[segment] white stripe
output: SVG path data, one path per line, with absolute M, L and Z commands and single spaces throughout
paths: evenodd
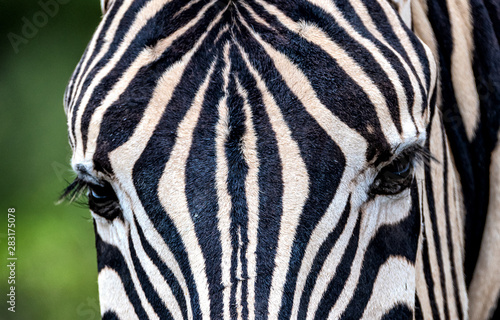
M 173 15 L 172 19 L 176 18 L 177 17 L 181 14 L 186 11 L 194 5 L 200 2 L 200 0 L 193 0 L 188 2 Z
M 103 315 L 109 311 L 115 313 L 119 319 L 139 320 L 132 304 L 129 300 L 120 277 L 113 269 L 106 267 L 99 272 L 98 280 L 99 292 L 99 301 L 101 309 L 101 315 Z
M 185 167 L 189 154 L 190 148 L 192 144 L 193 134 L 195 128 L 201 111 L 205 93 L 208 87 L 214 68 L 213 62 L 210 70 L 195 97 L 192 105 L 179 125 L 177 129 L 177 139 L 158 185 L 158 196 L 167 214 L 172 221 L 183 242 L 196 285 L 197 291 L 199 295 L 199 301 L 203 319 L 208 319 L 210 315 L 210 299 L 208 289 L 208 284 L 205 267 L 205 260 L 199 243 L 194 224 L 188 206 L 185 190 Z
M 415 270 L 413 264 L 401 257 L 390 257 L 380 268 L 376 277 L 371 296 L 365 308 L 362 318 L 362 320 L 381 319 L 387 311 L 400 304 L 406 305 L 411 310 L 415 304 Z
M 242 284 L 244 280 L 242 276 L 241 251 L 243 251 L 241 249 L 243 246 L 241 228 L 241 226 L 238 226 L 237 234 L 238 236 L 238 245 L 237 258 L 236 256 L 237 262 L 236 274 L 237 286 L 235 295 L 236 297 L 236 303 L 237 319 L 242 319 Z
M 229 44 L 224 45 L 224 55 L 225 67 L 223 71 L 224 87 L 223 89 L 225 93 L 218 105 L 218 122 L 216 128 L 216 186 L 218 205 L 218 210 L 217 214 L 218 222 L 218 228 L 221 237 L 220 241 L 221 247 L 221 275 L 223 288 L 223 319 L 227 320 L 230 319 L 230 308 L 231 278 L 230 270 L 231 268 L 231 256 L 232 250 L 230 230 L 231 222 L 230 214 L 232 206 L 231 198 L 227 189 L 228 173 L 228 167 L 225 148 L 228 135 L 229 135 L 229 112 L 227 104 L 228 95 L 227 91 L 231 69 L 229 58 Z
M 421 223 L 419 235 L 419 240 L 415 265 L 416 272 L 415 279 L 415 286 L 416 294 L 419 300 L 422 314 L 428 315 L 432 315 L 431 303 L 424 272 L 423 257 L 423 241 L 425 236 L 424 223 L 424 210 L 429 210 L 428 205 L 425 201 L 424 192 L 425 194 L 425 175 L 424 166 L 418 166 L 415 171 L 415 175 L 418 185 L 420 216 L 420 223 Z
M 263 25 L 267 28 L 271 30 L 275 30 L 275 28 L 267 23 L 263 18 L 256 14 L 252 7 L 248 5 L 245 1 L 242 1 L 238 3 L 241 4 L 249 13 L 252 18 L 258 23 Z
M 453 87 L 456 99 L 466 132 L 469 141 L 472 141 L 475 135 L 475 131 L 479 123 L 480 112 L 479 99 L 478 93 L 476 88 L 475 79 L 473 68 L 473 52 L 474 48 L 472 30 L 473 30 L 470 10 L 469 5 L 469 1 L 454 1 L 446 0 L 446 6 L 448 13 L 451 30 L 451 34 L 453 41 L 453 48 L 451 56 L 451 75 Z
M 447 185 L 448 187 L 450 220 L 452 242 L 454 250 L 454 257 L 453 257 L 458 288 L 454 288 L 458 291 L 459 303 L 461 304 L 463 313 L 467 314 L 469 305 L 466 285 L 465 282 L 463 266 L 464 256 L 464 235 L 464 222 L 465 212 L 462 189 L 459 175 L 454 163 L 449 144 L 448 139 L 446 139 L 446 150 L 448 157 L 448 178 Z M 489 203 L 490 208 L 500 208 L 493 204 Z M 491 174 L 490 177 L 494 177 L 495 173 L 490 169 Z M 493 160 L 492 160 L 492 167 L 494 162 Z M 474 319 L 471 315 L 470 319 Z M 489 198 L 494 200 L 494 197 Z M 493 192 L 491 189 L 489 193 Z M 497 193 L 492 193 L 496 195 Z M 485 237 L 483 233 L 483 238 Z

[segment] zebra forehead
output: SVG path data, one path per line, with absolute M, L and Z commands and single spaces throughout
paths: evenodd
M 205 139 L 215 128 L 209 115 L 217 114 L 220 119 L 221 103 L 227 104 L 227 128 L 245 127 L 245 104 L 256 121 L 274 121 L 273 113 L 266 109 L 259 114 L 257 110 L 264 105 L 275 104 L 277 112 L 283 114 L 282 120 L 294 131 L 293 139 L 322 141 L 317 135 L 324 135 L 324 140 L 331 139 L 342 149 L 364 154 L 369 161 L 401 144 L 412 143 L 422 138 L 427 120 L 429 101 L 435 76 L 426 48 L 410 33 L 385 1 L 293 1 L 271 2 L 259 1 L 113 1 L 73 76 L 66 93 L 66 102 L 71 143 L 74 151 L 74 163 L 98 161 L 97 171 L 112 171 L 108 155 L 120 147 L 134 135 L 145 142 L 161 134 L 164 145 L 176 140 L 178 126 L 191 107 L 199 103 L 200 111 L 196 116 L 200 128 L 205 128 Z M 143 152 L 146 148 L 122 148 L 131 152 Z

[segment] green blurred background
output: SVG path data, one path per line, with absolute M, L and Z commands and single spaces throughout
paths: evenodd
M 1 159 L 0 210 L 0 319 L 100 319 L 97 295 L 97 271 L 92 223 L 87 209 L 73 205 L 55 203 L 61 191 L 73 177 L 69 166 L 70 150 L 67 140 L 66 122 L 62 104 L 65 87 L 100 19 L 99 0 L 40 0 L 45 3 L 57 1 L 58 13 L 45 14 L 39 0 L 0 0 L 0 155 Z M 7 311 L 8 276 L 7 259 L 7 210 L 12 207 L 16 209 L 16 313 Z M 33 23 L 35 31 L 26 29 L 28 23 Z

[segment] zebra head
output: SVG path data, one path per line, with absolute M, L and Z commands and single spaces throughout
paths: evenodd
M 426 182 L 435 162 L 421 163 L 430 148 L 437 160 L 446 162 L 446 143 L 435 107 L 436 66 L 430 51 L 408 28 L 386 0 L 305 0 L 283 1 L 249 0 L 115 0 L 103 2 L 104 16 L 70 81 L 65 98 L 73 167 L 78 176 L 72 188 L 88 187 L 89 205 L 94 219 L 99 273 L 99 293 L 103 319 L 304 319 L 411 318 L 422 300 L 436 299 L 419 284 L 427 269 L 429 245 L 424 245 L 423 228 L 431 223 L 438 204 L 430 200 L 433 186 Z M 431 148 L 431 132 L 438 147 Z M 439 166 L 435 164 L 433 174 L 440 175 Z

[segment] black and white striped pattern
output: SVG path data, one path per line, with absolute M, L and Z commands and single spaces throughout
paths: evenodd
M 423 44 L 405 24 L 386 0 L 300 0 L 276 1 L 253 0 L 102 0 L 104 17 L 70 81 L 65 98 L 74 171 L 89 185 L 111 184 L 119 202 L 120 215 L 110 220 L 93 211 L 96 229 L 100 300 L 103 319 L 399 319 L 407 318 L 466 319 L 468 304 L 463 268 L 464 220 L 462 189 L 438 106 L 445 92 L 437 85 L 436 46 Z M 424 145 L 436 159 L 427 165 L 416 164 L 412 185 L 393 196 L 372 193 L 374 181 L 383 167 Z M 477 113 L 467 116 L 466 131 L 471 138 L 479 120 Z

